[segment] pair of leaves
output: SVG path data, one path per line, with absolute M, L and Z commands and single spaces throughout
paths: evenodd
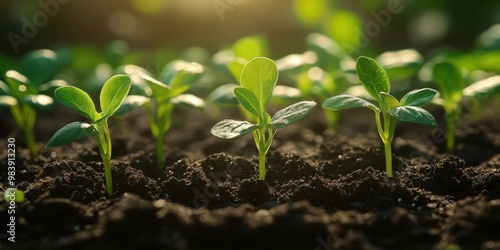
M 193 83 L 197 81 L 201 76 L 204 71 L 203 66 L 197 63 L 189 62 L 181 60 L 177 60 L 167 64 L 161 73 L 160 72 L 159 82 L 165 83 L 170 89 L 169 93 L 169 97 L 171 98 L 183 93 L 189 89 Z
M 6 72 L 5 78 L 7 83 L 0 81 L 1 98 L 0 96 L 0 106 L 8 106 L 12 107 L 18 105 L 19 103 L 26 104 L 31 107 L 36 108 L 45 108 L 53 104 L 53 99 L 44 93 L 50 93 L 54 86 L 61 86 L 67 83 L 58 79 L 42 85 L 38 88 L 34 85 L 31 82 L 27 77 L 14 70 L 10 70 Z
M 58 88 L 54 93 L 57 100 L 62 104 L 77 111 L 92 121 L 92 124 L 77 122 L 71 123 L 58 130 L 45 146 L 52 147 L 60 146 L 85 137 L 98 134 L 99 132 L 94 125 L 95 124 L 113 115 L 119 108 L 130 90 L 131 85 L 131 81 L 129 77 L 125 75 L 115 75 L 108 80 L 104 85 L 100 94 L 100 104 L 102 112 L 98 113 L 92 100 L 88 94 L 82 90 L 72 86 L 66 86 Z
M 169 102 L 173 98 L 181 94 L 189 89 L 193 83 L 197 81 L 201 76 L 204 70 L 200 64 L 178 60 L 172 62 L 166 66 L 160 75 L 159 80 L 156 79 L 147 74 L 141 74 L 141 78 L 146 82 L 147 86 L 151 89 L 152 95 L 158 103 Z
M 278 129 L 297 122 L 304 118 L 314 107 L 317 103 L 310 101 L 302 101 L 289 106 L 277 112 L 272 118 L 269 124 L 265 125 L 268 129 Z M 255 124 L 245 121 L 239 121 L 227 119 L 218 123 L 212 128 L 211 133 L 216 136 L 223 139 L 230 139 L 242 136 L 251 132 L 263 126 L 262 124 Z
M 256 57 L 248 62 L 242 71 L 240 81 L 241 87 L 235 88 L 234 92 L 236 97 L 242 106 L 253 114 L 264 120 L 265 110 L 271 98 L 278 79 L 278 72 L 276 64 L 270 59 L 263 57 Z
M 275 62 L 270 59 L 263 57 L 256 57 L 248 62 L 241 74 L 241 87 L 234 87 L 234 94 L 239 103 L 247 110 L 259 118 L 259 124 L 255 124 L 245 121 L 225 120 L 220 122 L 213 127 L 212 132 L 215 136 L 225 139 L 231 139 L 251 132 L 256 129 L 263 127 L 271 129 L 278 129 L 299 121 L 317 104 L 313 102 L 300 102 L 289 106 L 277 112 L 271 120 L 265 110 L 272 96 L 278 77 L 278 71 Z
M 434 117 L 428 112 L 420 107 L 430 102 L 438 92 L 428 88 L 421 89 L 412 91 L 408 93 L 399 101 L 389 94 L 390 88 L 389 80 L 385 71 L 375 60 L 367 57 L 358 58 L 356 67 L 359 78 L 367 92 L 380 103 L 380 108 L 369 102 L 360 98 L 348 95 L 342 95 L 329 98 L 323 103 L 323 108 L 335 111 L 361 107 L 365 107 L 375 111 L 378 115 L 380 112 L 387 113 L 399 121 L 405 121 L 418 123 L 426 125 L 437 125 Z
M 391 103 L 385 104 L 389 107 L 388 114 L 400 121 L 413 122 L 425 125 L 436 125 L 436 122 L 433 116 L 427 111 L 416 105 L 423 105 L 429 102 L 434 96 L 436 92 L 429 89 L 422 89 L 417 91 L 420 95 L 423 92 L 427 93 L 428 95 L 421 99 L 414 102 L 415 105 L 402 105 L 403 101 L 399 102 L 393 102 L 391 98 Z M 323 108 L 334 111 L 350 109 L 360 107 L 366 107 L 376 112 L 377 114 L 381 112 L 379 108 L 373 104 L 363 99 L 348 95 L 340 95 L 327 99 L 323 104 Z M 384 99 L 389 99 L 388 94 L 383 94 Z M 430 99 L 425 103 L 424 99 Z M 407 99 L 411 99 L 414 97 L 410 97 Z
M 66 86 L 59 88 L 54 92 L 56 99 L 64 105 L 79 112 L 94 123 L 101 119 L 107 118 L 114 114 L 115 111 L 119 108 L 130 89 L 131 85 L 131 81 L 129 77 L 125 75 L 115 75 L 108 80 L 104 85 L 101 91 L 99 99 L 100 99 L 100 105 L 102 112 L 98 113 L 92 100 L 88 94 L 79 88 L 72 86 Z

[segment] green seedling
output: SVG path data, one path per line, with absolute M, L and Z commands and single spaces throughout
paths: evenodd
M 291 81 L 295 83 L 303 98 L 309 98 L 313 97 L 323 103 L 327 98 L 344 93 L 357 82 L 355 75 L 355 61 L 345 54 L 337 43 L 324 35 L 316 33 L 312 33 L 306 37 L 307 46 L 309 50 L 301 54 L 293 54 L 277 60 L 278 70 L 282 73 Z M 339 112 L 324 112 L 327 123 L 331 129 L 335 131 L 339 120 Z
M 442 105 L 445 111 L 447 128 L 447 140 L 446 144 L 449 151 L 453 151 L 455 144 L 455 131 L 457 123 L 460 119 L 462 106 L 461 103 L 463 96 L 464 81 L 463 80 L 462 74 L 459 68 L 450 62 L 441 62 L 434 64 L 433 71 L 434 80 L 439 84 L 442 101 Z
M 363 99 L 354 96 L 346 95 L 341 95 L 329 98 L 323 104 L 323 108 L 335 111 L 361 107 L 369 108 L 375 112 L 376 124 L 379 135 L 384 145 L 387 177 L 392 177 L 392 153 L 391 144 L 394 134 L 397 122 L 402 121 L 413 122 L 425 125 L 436 125 L 436 121 L 432 115 L 421 107 L 431 101 L 437 93 L 435 90 L 427 88 L 410 91 L 399 101 L 390 94 L 390 83 L 387 75 L 383 68 L 373 59 L 366 57 L 359 57 L 356 64 L 357 74 L 365 89 L 376 101 L 379 105 L 379 107 Z
M 57 88 L 54 93 L 57 100 L 62 104 L 77 111 L 91 121 L 91 123 L 73 122 L 58 130 L 52 137 L 46 145 L 47 148 L 61 146 L 80 139 L 90 136 L 94 136 L 98 145 L 105 169 L 106 185 L 107 192 L 111 196 L 113 192 L 112 183 L 111 167 L 110 165 L 112 150 L 112 143 L 108 126 L 108 119 L 117 111 L 128 94 L 131 87 L 131 81 L 129 77 L 125 75 L 115 75 L 108 80 L 103 86 L 100 95 L 100 102 L 101 112 L 97 112 L 94 103 L 88 94 L 79 88 L 71 86 L 65 86 Z
M 191 94 L 184 94 L 201 76 L 204 71 L 203 67 L 199 64 L 178 60 L 167 65 L 161 74 L 158 81 L 145 73 L 141 75 L 150 89 L 146 95 L 146 99 L 134 96 L 127 100 L 127 105 L 130 104 L 133 106 L 144 105 L 147 110 L 151 131 L 156 140 L 156 146 L 157 166 L 159 171 L 163 171 L 165 167 L 164 164 L 164 138 L 171 125 L 174 106 L 183 106 L 198 109 L 203 109 L 205 104 L 203 100 Z
M 447 132 L 447 141 L 446 143 L 448 151 L 453 151 L 455 146 L 455 132 L 457 124 L 460 120 L 462 109 L 462 102 L 463 98 L 474 98 L 478 100 L 483 100 L 496 95 L 500 94 L 500 81 L 499 76 L 494 76 L 474 83 L 465 88 L 461 70 L 454 64 L 449 62 L 448 62 L 439 62 L 434 65 L 433 70 L 434 79 L 439 85 L 441 92 L 441 98 L 435 101 L 444 108 L 446 116 Z
M 278 78 L 278 73 L 276 65 L 273 60 L 263 57 L 257 57 L 249 61 L 243 70 L 240 79 L 241 86 L 234 88 L 234 94 L 239 102 L 245 109 L 256 117 L 256 123 L 252 123 L 247 121 L 239 121 L 228 119 L 221 121 L 214 126 L 211 131 L 213 135 L 223 139 L 231 139 L 252 133 L 257 148 L 259 152 L 259 176 L 261 180 L 265 180 L 266 170 L 266 155 L 272 143 L 273 138 L 277 130 L 300 120 L 317 104 L 311 101 L 304 101 L 296 103 L 278 111 L 272 118 L 266 111 L 267 106 L 270 100 Z
M 60 86 L 66 85 L 66 81 L 56 80 L 49 81 L 48 79 L 52 78 L 59 67 L 56 53 L 50 50 L 38 50 L 30 53 L 23 57 L 19 65 L 19 69 L 30 74 L 26 75 L 14 70 L 10 70 L 5 73 L 5 82 L 0 81 L 0 107 L 5 106 L 9 108 L 15 121 L 24 134 L 27 147 L 33 157 L 38 156 L 39 149 L 38 149 L 34 132 L 34 127 L 37 115 L 37 110 L 45 109 L 53 104 L 53 99 L 50 97 L 53 93 L 54 89 Z
M 53 104 L 53 99 L 48 95 L 55 86 L 65 85 L 66 83 L 61 80 L 57 80 L 38 86 L 34 85 L 28 78 L 18 72 L 13 70 L 6 71 L 5 77 L 6 83 L 0 81 L 0 106 L 6 106 L 10 108 L 11 113 L 19 127 L 23 131 L 28 149 L 30 150 L 32 156 L 36 157 L 39 151 L 36 142 L 34 131 L 34 127 L 37 114 L 36 110 L 47 108 Z

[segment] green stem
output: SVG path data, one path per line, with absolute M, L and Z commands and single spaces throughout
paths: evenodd
M 103 162 L 105 170 L 106 186 L 107 192 L 109 196 L 112 196 L 113 192 L 111 167 L 110 163 L 111 159 L 112 145 L 111 139 L 108 127 L 107 119 L 105 119 L 97 124 L 99 133 L 96 138 Z
M 261 180 L 265 180 L 266 170 L 266 157 L 267 151 L 259 149 L 259 177 Z
M 156 138 L 156 147 L 157 165 L 158 171 L 162 172 L 161 171 L 165 168 L 163 168 L 164 164 L 164 134 L 161 130 Z
M 379 112 L 375 112 L 377 128 L 380 137 L 384 145 L 385 160 L 386 166 L 386 173 L 388 177 L 393 177 L 392 170 L 392 150 L 391 145 L 397 121 L 387 113 L 382 113 L 383 118 L 384 122 L 383 128 L 382 126 Z
M 23 132 L 25 136 L 26 145 L 30 152 L 33 157 L 37 157 L 39 152 L 37 146 L 33 128 L 34 128 L 34 124 L 36 119 L 36 111 L 30 107 L 26 105 L 17 105 L 10 108 L 13 117 L 19 127 Z
M 164 166 L 164 143 L 165 137 L 164 139 L 166 133 L 169 129 L 171 125 L 171 118 L 173 110 L 173 105 L 170 103 L 163 103 L 156 107 L 158 108 L 156 112 L 158 133 L 156 137 L 156 145 L 157 163 L 157 167 L 160 172 L 164 171 L 165 167 Z
M 326 119 L 329 126 L 332 130 L 332 131 L 336 131 L 337 129 L 338 122 L 340 113 L 335 111 L 336 112 L 326 111 L 328 112 L 324 112 L 325 116 Z
M 452 120 L 451 122 L 447 122 L 447 148 L 449 152 L 452 152 L 454 150 L 455 144 L 455 133 L 456 125 Z
M 447 149 L 450 153 L 454 150 L 455 146 L 455 134 L 456 126 L 460 118 L 461 114 L 461 106 L 459 105 L 452 105 L 448 106 L 445 106 L 446 119 L 447 127 Z
M 26 139 L 27 146 L 31 153 L 32 157 L 37 157 L 39 152 L 38 151 L 38 147 L 35 138 L 33 128 L 26 127 L 25 129 L 24 127 L 24 132 Z
M 273 136 L 272 129 L 268 129 L 265 127 L 255 130 L 253 134 L 256 145 L 259 152 L 259 177 L 261 180 L 265 180 L 266 172 L 266 156 L 269 149 L 272 143 Z M 266 139 L 266 131 L 268 136 Z
M 392 152 L 391 143 L 389 140 L 388 142 L 384 144 L 385 155 L 386 167 L 386 172 L 388 177 L 392 177 Z
M 23 128 L 26 139 L 26 143 L 29 150 L 30 150 L 31 154 L 34 158 L 38 156 L 38 149 L 34 133 L 34 126 L 36 119 L 36 111 L 30 107 L 29 106 L 25 106 L 23 107 L 25 120 L 24 128 Z

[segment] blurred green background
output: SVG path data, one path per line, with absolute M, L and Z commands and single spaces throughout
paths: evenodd
M 254 34 L 260 34 L 265 36 L 272 52 L 277 57 L 300 52 L 305 50 L 304 38 L 309 32 L 317 31 L 334 37 L 340 45 L 342 40 L 365 32 L 366 25 L 373 21 L 377 21 L 373 14 L 388 10 L 388 5 L 399 4 L 400 13 L 391 15 L 390 20 L 385 27 L 379 24 L 380 30 L 371 27 L 376 36 L 369 36 L 368 46 L 351 52 L 357 54 L 363 54 L 407 48 L 415 48 L 424 54 L 428 51 L 444 46 L 468 50 L 475 45 L 477 36 L 496 23 L 500 23 L 500 1 L 496 0 L 471 1 L 467 0 L 444 1 L 432 0 L 403 0 L 399 1 L 367 0 L 350 1 L 346 0 L 331 1 L 325 0 L 126 0 L 109 0 L 105 1 L 91 0 L 1 0 L 0 5 L 0 45 L 2 54 L 17 57 L 29 51 L 39 48 L 53 48 L 64 45 L 87 44 L 103 48 L 107 46 L 111 41 L 124 40 L 132 50 L 146 49 L 153 50 L 167 48 L 173 51 L 179 51 L 194 46 L 199 46 L 213 53 L 243 37 Z M 13 33 L 22 36 L 22 32 L 27 20 L 32 23 L 34 18 L 39 18 L 37 32 L 28 42 L 19 44 L 17 54 L 8 36 Z M 44 20 L 43 15 L 38 12 L 44 12 L 48 20 Z

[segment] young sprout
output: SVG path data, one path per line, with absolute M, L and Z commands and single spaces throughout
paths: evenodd
M 462 74 L 459 68 L 450 62 L 441 62 L 434 65 L 433 70 L 433 77 L 439 86 L 442 100 L 442 105 L 445 111 L 447 127 L 447 148 L 449 151 L 453 151 L 455 144 L 455 131 L 457 123 L 460 119 L 462 106 L 461 101 L 463 97 L 463 92 L 464 84 Z
M 110 161 L 112 152 L 112 143 L 108 126 L 108 120 L 122 104 L 130 89 L 131 85 L 131 81 L 129 77 L 125 75 L 115 75 L 108 80 L 103 86 L 100 95 L 100 102 L 101 112 L 97 112 L 94 103 L 88 94 L 79 88 L 71 86 L 65 86 L 57 88 L 54 93 L 57 100 L 64 105 L 77 111 L 91 121 L 91 123 L 73 122 L 58 130 L 52 137 L 46 145 L 47 148 L 64 145 L 82 138 L 93 136 L 96 140 L 104 164 L 106 181 L 106 188 L 109 195 L 113 193 Z
M 38 155 L 38 149 L 34 132 L 34 126 L 36 119 L 36 110 L 50 106 L 53 102 L 53 99 L 47 95 L 50 91 L 48 90 L 53 86 L 65 85 L 65 81 L 52 81 L 46 84 L 38 86 L 32 84 L 30 80 L 18 72 L 13 70 L 6 71 L 5 78 L 6 84 L 0 80 L 0 106 L 6 106 L 10 108 L 11 113 L 19 127 L 24 133 L 27 146 L 30 151 L 32 156 L 35 157 Z
M 200 64 L 178 60 L 167 65 L 161 74 L 159 80 L 157 80 L 146 74 L 141 75 L 151 90 L 145 101 L 135 98 L 131 98 L 130 101 L 134 101 L 139 104 L 143 103 L 147 109 L 151 130 L 153 135 L 156 139 L 156 146 L 157 166 L 159 171 L 164 170 L 164 138 L 171 125 L 172 119 L 173 107 L 179 105 L 199 109 L 203 109 L 205 104 L 203 100 L 191 94 L 182 94 L 186 91 L 200 78 L 204 70 Z
M 237 121 L 229 119 L 224 120 L 216 124 L 211 131 L 213 135 L 223 139 L 232 139 L 249 133 L 253 134 L 254 140 L 259 153 L 259 176 L 261 180 L 265 179 L 265 168 L 266 155 L 272 143 L 273 138 L 277 130 L 300 120 L 317 104 L 311 101 L 304 101 L 296 103 L 278 111 L 272 118 L 265 110 L 270 100 L 278 78 L 278 73 L 276 65 L 273 60 L 263 57 L 256 57 L 248 62 L 242 72 L 240 80 L 241 86 L 234 89 L 234 93 L 239 103 L 248 111 L 256 117 L 256 123 L 252 123 L 247 121 Z
M 313 33 L 307 36 L 306 41 L 308 50 L 301 54 L 292 54 L 280 59 L 276 62 L 280 73 L 283 73 L 289 79 L 296 83 L 302 97 L 307 98 L 313 97 L 323 103 L 329 97 L 343 93 L 351 87 L 356 81 L 354 71 L 354 60 L 342 52 L 341 47 L 332 39 L 321 34 Z M 339 112 L 324 112 L 327 123 L 332 130 L 336 130 L 339 118 Z
M 373 59 L 366 57 L 359 57 L 356 64 L 357 74 L 365 89 L 376 101 L 379 105 L 379 107 L 363 99 L 348 95 L 341 95 L 329 98 L 323 104 L 323 108 L 335 111 L 361 107 L 369 108 L 375 112 L 376 124 L 379 135 L 384 145 L 386 165 L 386 172 L 388 177 L 392 177 L 392 155 L 391 144 L 395 130 L 398 121 L 403 121 L 419 123 L 425 125 L 436 125 L 436 121 L 432 115 L 421 107 L 431 101 L 437 93 L 435 90 L 427 88 L 410 91 L 399 101 L 390 94 L 390 84 L 386 73 L 382 67 Z
M 441 92 L 441 98 L 436 102 L 444 108 L 446 116 L 447 132 L 447 143 L 446 143 L 448 151 L 453 151 L 455 146 L 455 132 L 457 123 L 459 122 L 462 110 L 462 98 L 466 98 L 485 99 L 491 96 L 499 95 L 500 91 L 500 83 L 499 76 L 494 76 L 474 83 L 465 88 L 462 74 L 460 69 L 452 63 L 448 62 L 439 62 L 434 65 L 433 70 L 433 75 L 434 79 L 439 85 Z
M 26 72 L 30 75 L 26 75 L 14 70 L 10 70 L 5 73 L 5 82 L 0 81 L 0 107 L 4 106 L 9 107 L 12 115 L 19 128 L 24 132 L 27 147 L 34 158 L 38 155 L 38 149 L 34 132 L 34 125 L 36 120 L 37 110 L 47 108 L 53 104 L 53 100 L 50 96 L 56 87 L 66 85 L 66 82 L 61 80 L 50 80 L 59 69 L 58 59 L 56 53 L 50 50 L 36 50 L 24 56 L 21 61 L 19 67 L 22 72 Z

